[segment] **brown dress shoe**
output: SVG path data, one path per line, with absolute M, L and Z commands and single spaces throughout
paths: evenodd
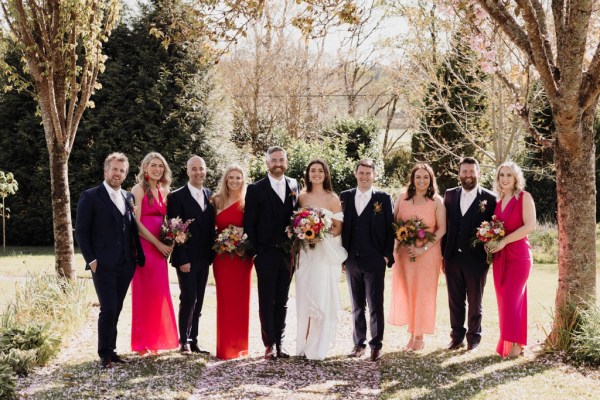
M 348 355 L 349 358 L 359 358 L 363 356 L 365 352 L 365 348 L 360 346 L 355 346 L 352 350 Z
M 457 350 L 463 347 L 464 347 L 464 342 L 460 341 L 461 342 L 452 340 L 449 344 L 446 349 L 449 350 Z
M 378 361 L 381 357 L 381 350 L 379 349 L 371 349 L 371 351 L 370 360 L 376 362 L 374 361 Z
M 277 356 L 276 351 L 274 346 L 267 346 L 265 350 L 265 352 L 264 359 L 273 361 L 277 359 Z

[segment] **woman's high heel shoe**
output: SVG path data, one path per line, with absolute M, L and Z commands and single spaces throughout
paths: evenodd
M 507 356 L 509 358 L 515 358 L 519 356 L 523 355 L 523 347 L 520 345 L 514 342 Z
M 414 351 L 418 351 L 423 349 L 424 347 L 424 340 L 422 339 L 414 339 L 413 341 L 412 350 Z
M 412 336 L 409 341 L 404 348 L 404 351 L 412 351 L 413 349 L 414 338 Z

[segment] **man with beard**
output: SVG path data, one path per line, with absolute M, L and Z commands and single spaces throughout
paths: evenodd
M 491 221 L 496 205 L 496 196 L 490 191 L 482 188 L 477 184 L 480 173 L 479 163 L 474 158 L 466 157 L 459 161 L 459 177 L 461 186 L 447 190 L 444 197 L 444 202 L 447 212 L 447 231 L 442 244 L 445 274 L 447 283 L 451 325 L 451 341 L 447 348 L 449 350 L 456 350 L 464 346 L 464 339 L 466 334 L 468 351 L 475 351 L 481 339 L 482 305 L 483 292 L 489 267 L 487 263 L 485 250 L 482 244 L 472 245 L 476 231 L 483 221 Z M 468 313 L 467 330 L 464 326 L 466 311 L 465 306 L 465 298 L 468 304 Z
M 277 146 L 269 147 L 266 156 L 266 164 L 269 172 L 266 177 L 248 186 L 245 200 L 244 229 L 256 254 L 254 260 L 257 276 L 259 303 L 259 312 L 263 342 L 266 348 L 264 358 L 270 360 L 290 357 L 282 350 L 282 341 L 284 334 L 288 295 L 291 279 L 291 273 L 289 268 L 290 256 L 284 245 L 287 240 L 285 229 L 297 204 L 298 185 L 297 181 L 284 175 L 287 169 L 287 155 L 284 149 Z

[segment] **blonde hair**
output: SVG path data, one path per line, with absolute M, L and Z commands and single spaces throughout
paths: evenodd
M 216 192 L 211 199 L 215 205 L 217 209 L 222 209 L 223 207 L 228 201 L 230 197 L 229 189 L 227 183 L 227 179 L 230 173 L 235 171 L 241 173 L 242 177 L 241 199 L 240 208 L 244 208 L 244 202 L 247 185 L 246 182 L 246 174 L 243 169 L 240 165 L 236 163 L 232 163 L 227 166 L 222 176 L 220 181 L 219 188 Z
M 126 163 L 126 170 L 127 172 L 129 168 L 129 164 L 127 156 L 123 153 L 119 152 L 113 152 L 107 156 L 104 162 L 104 171 L 108 170 L 112 161 L 115 160 Z
M 517 196 L 525 189 L 526 183 L 523 173 L 520 167 L 516 163 L 509 161 L 501 164 L 497 169 L 496 175 L 494 183 L 494 191 L 498 194 L 499 198 L 502 198 L 504 194 L 502 193 L 501 188 L 499 182 L 499 176 L 501 169 L 505 167 L 509 168 L 512 172 L 515 179 L 515 184 L 514 195 Z
M 163 174 L 157 185 L 158 186 L 169 191 L 172 180 L 172 173 L 165 158 L 161 154 L 157 152 L 150 152 L 145 156 L 140 165 L 138 174 L 136 176 L 136 183 L 140 184 L 146 196 L 147 196 L 151 205 L 153 198 L 149 181 L 145 180 L 146 169 L 149 165 L 151 161 L 155 159 L 159 159 L 163 163 L 164 167 Z

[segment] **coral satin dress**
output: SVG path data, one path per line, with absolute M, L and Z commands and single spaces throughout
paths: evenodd
M 243 259 L 237 255 L 221 254 L 216 256 L 213 265 L 213 272 L 216 284 L 217 304 L 217 343 L 216 356 L 220 359 L 230 359 L 248 355 L 249 320 L 252 260 L 249 256 Z M 240 202 L 236 202 L 219 213 L 216 217 L 217 229 L 219 233 L 230 225 L 243 226 L 243 211 L 240 207 Z
M 159 350 L 165 350 L 177 348 L 179 344 L 177 328 L 169 285 L 167 261 L 162 253 L 151 243 L 140 236 L 141 243 L 146 260 L 145 267 L 137 268 L 132 281 L 132 320 L 131 343 L 132 351 Z M 161 226 L 166 213 L 166 206 L 159 190 L 158 197 L 150 203 L 148 196 L 143 196 L 140 220 L 146 229 L 155 236 L 159 237 Z

